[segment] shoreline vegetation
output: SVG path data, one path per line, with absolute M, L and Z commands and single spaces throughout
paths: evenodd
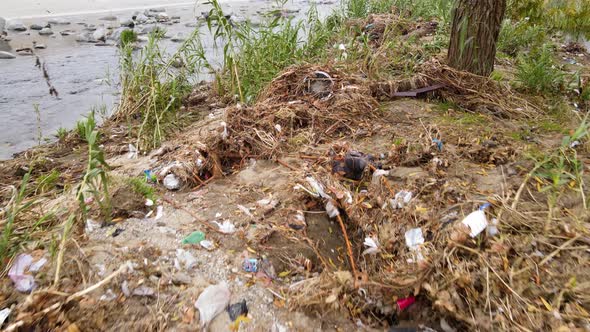
M 587 114 L 590 109 L 590 56 L 582 42 L 590 37 L 590 3 L 582 1 L 563 2 L 546 0 L 509 1 L 499 37 L 493 73 L 487 78 L 455 69 L 446 64 L 455 0 L 348 0 L 323 20 L 313 5 L 302 22 L 292 19 L 282 3 L 261 22 L 237 21 L 212 0 L 204 20 L 222 57 L 218 64 L 208 57 L 198 30 L 186 37 L 174 54 L 166 54 L 158 46 L 164 33 L 155 30 L 141 48 L 133 31 L 123 33 L 119 44 L 121 95 L 117 111 L 99 127 L 93 111 L 72 130 L 56 133 L 57 142 L 29 149 L 0 164 L 0 262 L 0 308 L 9 313 L 0 326 L 10 331 L 31 329 L 106 330 L 129 328 L 148 330 L 191 329 L 211 323 L 221 330 L 378 330 L 408 326 L 417 330 L 577 331 L 590 325 L 590 284 L 585 280 L 590 268 L 590 218 L 587 182 L 590 157 Z M 212 323 L 199 318 L 193 305 L 208 284 L 228 283 L 232 302 L 248 298 L 250 313 L 231 320 L 223 305 Z M 48 261 L 39 271 L 15 269 L 25 255 Z M 193 83 L 195 75 L 208 75 L 213 81 Z M 25 278 L 33 283 L 27 290 L 15 286 Z M 190 244 L 197 231 L 200 242 Z

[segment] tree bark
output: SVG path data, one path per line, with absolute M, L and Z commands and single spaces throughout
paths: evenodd
M 453 18 L 450 43 L 448 53 L 448 62 L 451 67 L 483 76 L 488 76 L 492 73 L 494 66 L 496 51 L 496 46 L 506 8 L 506 0 L 456 0 L 455 6 L 453 10 Z

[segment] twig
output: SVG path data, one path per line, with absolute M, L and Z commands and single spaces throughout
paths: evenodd
M 346 228 L 340 215 L 339 214 L 336 216 L 340 224 L 346 244 L 349 258 L 354 278 L 354 282 L 355 288 L 358 288 L 358 276 L 354 259 L 351 244 L 349 240 Z
M 288 168 L 293 171 L 297 171 L 298 169 L 277 158 L 276 160 L 277 162 L 278 163 L 283 166 Z
M 550 254 L 543 259 L 538 265 L 539 265 L 539 267 L 544 265 L 545 264 L 562 250 L 577 240 L 582 235 L 578 235 L 573 238 L 563 243 L 560 247 L 555 250 Z
M 130 263 L 131 262 L 127 262 L 120 266 L 120 268 L 99 282 L 83 290 L 73 294 L 66 299 L 66 302 L 76 299 L 85 295 L 103 286 L 119 275 L 127 271 L 129 267 Z

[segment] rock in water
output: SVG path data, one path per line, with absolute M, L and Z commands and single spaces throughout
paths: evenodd
M 71 24 L 71 22 L 61 18 L 52 18 L 54 19 L 49 19 L 48 22 L 49 24 L 62 25 L 67 25 Z
M 99 20 L 110 21 L 116 21 L 117 19 L 117 17 L 113 15 L 109 15 L 107 16 L 106 16 L 99 18 Z
M 76 37 L 76 41 L 79 42 L 90 43 L 94 43 L 98 41 L 94 38 L 92 33 L 88 32 L 80 34 Z
M 26 31 L 27 29 L 25 25 L 23 23 L 19 22 L 10 22 L 6 27 L 7 30 L 16 31 Z
M 0 59 L 13 59 L 17 57 L 13 54 L 8 52 L 2 51 L 0 51 Z
M 39 31 L 43 29 L 44 27 L 40 25 L 36 24 L 32 24 L 29 28 L 29 29 Z
M 39 35 L 46 36 L 52 35 L 55 33 L 49 28 L 43 28 L 40 32 L 39 30 Z
M 124 20 L 120 22 L 120 26 L 123 27 L 133 27 L 134 25 L 134 21 L 130 19 L 126 19 L 128 20 Z
M 139 23 L 144 23 L 148 21 L 149 19 L 146 15 L 142 14 L 138 14 L 140 15 L 137 15 L 136 20 Z
M 100 28 L 93 32 L 93 35 L 92 35 L 95 40 L 106 40 L 106 31 L 104 28 Z

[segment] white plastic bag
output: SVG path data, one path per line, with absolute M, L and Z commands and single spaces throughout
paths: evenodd
M 229 303 L 231 294 L 227 284 L 224 282 L 219 283 L 221 284 L 208 286 L 199 296 L 195 304 L 195 308 L 199 310 L 200 316 L 201 327 L 206 329 L 210 323 L 214 318 L 225 310 Z

